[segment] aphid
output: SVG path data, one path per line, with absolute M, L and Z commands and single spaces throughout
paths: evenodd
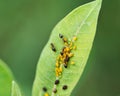
M 54 87 L 53 92 L 56 93 L 57 91 L 56 87 L 55 89 Z
M 63 43 L 66 45 L 64 46 L 68 46 L 68 43 L 67 42 Z
M 57 67 L 59 67 L 59 63 L 57 61 L 56 66 Z
M 65 63 L 69 61 L 70 59 L 70 57 L 66 56 L 66 58 L 64 60 Z
M 76 35 L 75 37 L 74 35 L 73 40 L 76 41 L 77 39 Z
M 59 68 L 55 68 L 55 71 L 58 72 Z
M 71 41 L 69 46 L 72 47 L 73 43 Z
M 67 68 L 67 64 L 64 64 L 64 67 Z
M 66 85 L 65 85 L 61 88 L 64 90 L 65 90 L 69 87 Z
M 68 56 L 71 57 L 75 54 L 72 53 L 69 53 Z
M 60 74 L 56 73 L 56 77 L 60 76 L 58 75 Z
M 55 82 L 56 85 L 60 83 L 59 82 L 61 81 L 57 80 Z
M 76 63 L 72 61 L 71 63 L 72 65 Z
M 61 68 L 60 66 L 59 71 L 62 72 L 62 67 Z
M 63 52 L 60 52 L 61 55 L 63 55 Z
M 51 48 L 55 53 L 56 51 L 56 49 L 53 43 L 51 43 Z
M 63 38 L 63 42 L 66 43 L 67 41 L 67 39 L 65 38 Z
M 48 92 L 47 94 L 46 92 L 44 96 L 49 96 Z
M 62 51 L 63 53 L 66 47 L 65 46 L 62 48 Z
M 65 49 L 66 52 L 69 52 L 70 50 L 69 46 L 68 48 L 67 46 Z
M 73 50 L 74 50 L 78 47 L 75 46 L 73 46 Z
M 61 34 L 58 35 L 60 36 L 58 37 L 63 38 L 63 35 Z
M 47 88 L 45 87 L 43 87 L 43 91 L 46 92 L 47 90 Z

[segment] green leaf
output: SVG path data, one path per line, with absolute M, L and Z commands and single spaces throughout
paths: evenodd
M 11 89 L 13 77 L 12 73 L 6 64 L 1 60 L 0 61 L 0 96 L 10 96 L 11 92 Z
M 71 93 L 73 89 L 79 80 L 82 74 L 84 69 L 91 50 L 95 34 L 97 23 L 99 12 L 101 5 L 102 0 L 97 0 L 84 5 L 79 7 L 74 10 L 61 21 L 59 22 L 52 32 L 51 36 L 40 57 L 37 68 L 36 75 L 36 76 L 33 87 L 33 91 L 32 95 L 35 96 L 44 96 L 45 94 L 42 89 L 45 87 L 47 88 L 47 92 L 49 95 L 50 96 L 70 96 Z M 55 72 L 55 70 L 56 66 L 55 66 L 57 57 L 59 56 L 62 49 L 65 45 L 61 39 L 59 37 L 59 33 L 64 35 L 65 38 L 72 41 L 73 37 L 76 36 L 77 38 L 78 39 L 74 42 L 72 42 L 75 46 L 76 44 L 77 49 L 71 51 L 74 55 L 70 60 L 68 63 L 68 68 L 64 68 L 64 66 L 65 65 L 61 64 L 63 70 L 61 75 L 59 76 L 61 77 L 56 77 Z M 50 47 L 50 44 L 53 43 L 56 49 L 56 52 L 53 52 Z M 54 83 L 56 79 L 59 79 L 60 83 L 58 85 L 54 85 Z M 56 86 L 57 91 L 58 92 L 54 94 L 52 91 Z M 64 90 L 61 88 L 65 85 L 67 85 L 68 89 Z M 72 65 L 69 63 L 71 62 L 74 61 L 75 63 L 76 64 Z
M 13 81 L 12 84 L 12 91 L 11 96 L 22 96 L 21 92 L 19 87 L 15 81 Z

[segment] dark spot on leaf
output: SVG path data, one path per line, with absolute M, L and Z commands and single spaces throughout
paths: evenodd
M 67 68 L 67 64 L 64 64 L 64 67 Z
M 56 87 L 55 89 L 54 87 L 53 92 L 56 93 L 57 91 Z
M 46 92 L 47 90 L 47 88 L 45 87 L 43 87 L 43 91 Z
M 59 80 L 56 80 L 55 83 L 56 85 L 59 84 Z
M 69 61 L 70 59 L 67 55 L 66 58 L 64 60 L 65 63 Z
M 60 52 L 61 55 L 63 55 L 63 52 Z
M 65 84 L 62 89 L 65 90 L 68 88 L 67 84 L 66 86 Z
M 58 35 L 60 36 L 58 37 L 63 38 L 63 35 L 61 34 Z
M 51 47 L 54 52 L 56 52 L 56 49 L 53 43 L 51 43 Z

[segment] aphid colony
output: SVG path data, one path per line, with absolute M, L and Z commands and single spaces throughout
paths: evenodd
M 63 70 L 62 66 L 64 66 L 64 68 L 67 68 L 68 67 L 68 63 L 70 59 L 74 54 L 72 53 L 71 52 L 72 49 L 76 49 L 76 46 L 73 46 L 73 42 L 78 38 L 74 37 L 73 36 L 73 40 L 69 41 L 66 39 L 68 38 L 66 38 L 61 34 L 59 34 L 59 37 L 63 40 L 64 44 L 64 48 L 63 46 L 62 50 L 57 58 L 56 63 L 55 74 L 56 72 L 56 77 L 58 77 L 62 74 L 62 70 Z M 72 64 L 74 64 L 73 60 L 71 63 Z
M 68 41 L 67 38 L 66 38 L 61 34 L 59 34 L 59 36 L 62 40 L 64 42 L 64 46 L 61 51 L 56 60 L 56 62 L 55 67 L 56 65 L 55 70 L 55 74 L 57 79 L 55 80 L 54 84 L 57 85 L 60 83 L 59 78 L 61 75 L 62 77 L 62 72 L 65 67 L 66 70 L 67 68 L 69 64 L 68 64 L 70 60 L 70 58 L 74 55 L 71 51 L 76 49 L 76 45 L 75 47 L 73 43 L 75 43 L 73 42 L 77 40 L 76 36 L 73 37 L 71 41 Z M 47 92 L 47 88 L 45 87 L 43 87 L 43 91 L 45 92 L 44 96 L 49 96 L 49 94 Z M 53 52 L 56 52 L 56 49 L 53 43 L 51 43 L 51 48 Z M 64 90 L 65 90 L 69 87 L 67 85 L 63 85 L 62 88 Z M 55 86 L 53 89 L 53 92 L 54 94 L 57 93 L 57 90 Z M 73 60 L 72 62 L 71 60 L 70 64 L 74 64 Z M 63 67 L 64 65 L 64 68 Z

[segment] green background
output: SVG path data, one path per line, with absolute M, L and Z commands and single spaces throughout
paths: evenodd
M 32 84 L 35 76 L 35 71 L 37 62 L 39 58 L 41 52 L 44 46 L 48 40 L 50 34 L 55 25 L 65 16 L 71 11 L 75 8 L 92 0 L 0 0 L 0 58 L 6 62 L 11 69 L 16 79 L 20 85 L 26 96 L 30 96 L 32 88 Z M 120 0 L 103 0 L 103 3 L 99 18 L 98 26 L 94 44 L 93 47 L 89 60 L 81 79 L 74 91 L 75 96 L 120 96 L 120 54 L 120 38 L 119 40 L 120 33 L 120 29 L 119 25 L 120 21 Z

